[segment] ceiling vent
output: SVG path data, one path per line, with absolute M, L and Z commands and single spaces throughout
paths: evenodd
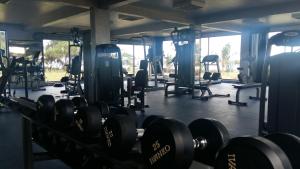
M 119 16 L 119 19 L 126 21 L 135 21 L 140 20 L 145 18 L 142 17 L 129 15 L 121 14 L 119 14 L 118 18 Z
M 0 4 L 3 3 L 1 4 L 6 4 L 11 0 L 0 0 Z
M 203 8 L 205 4 L 205 0 L 174 0 L 173 7 L 177 9 L 190 10 L 195 10 L 201 8 Z

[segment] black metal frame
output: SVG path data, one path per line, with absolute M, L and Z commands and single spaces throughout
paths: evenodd
M 241 102 L 240 99 L 240 92 L 245 89 L 249 89 L 254 88 L 256 89 L 256 96 L 249 96 L 249 99 L 254 100 L 260 100 L 260 91 L 261 83 L 256 83 L 252 84 L 238 85 L 233 85 L 237 90 L 236 94 L 236 98 L 235 101 L 231 100 L 228 100 L 228 104 L 230 105 L 243 106 L 247 106 L 247 102 Z

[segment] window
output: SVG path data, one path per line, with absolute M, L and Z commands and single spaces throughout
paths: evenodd
M 126 69 L 129 74 L 136 74 L 136 73 L 139 69 L 140 61 L 145 59 L 144 48 L 144 46 L 142 45 L 134 45 L 134 48 L 133 45 L 126 45 L 120 44 L 117 46 L 121 49 L 122 59 L 123 68 Z M 146 56 L 148 53 L 149 46 L 146 46 Z
M 117 46 L 121 49 L 122 61 L 123 68 L 126 69 L 129 74 L 134 74 L 133 67 L 134 67 L 133 62 L 134 61 L 133 54 L 133 49 L 132 45 L 119 45 Z
M 175 57 L 176 53 L 175 47 L 172 41 L 164 41 L 163 44 L 163 52 L 164 50 L 163 63 L 164 73 L 167 75 L 174 73 L 175 70 L 174 65 L 172 62 L 172 59 Z
M 45 71 L 45 77 L 46 81 L 60 81 L 62 77 L 66 76 L 66 72 L 68 61 L 68 55 L 69 57 L 68 50 L 69 41 L 47 40 L 43 40 L 44 51 Z
M 136 45 L 134 46 L 134 50 L 135 64 L 134 62 L 135 70 L 134 68 L 135 72 L 133 73 L 135 73 L 139 70 L 140 62 L 140 61 L 145 59 L 145 55 L 144 46 L 142 45 Z M 148 53 L 149 46 L 146 46 L 146 57 Z
M 214 54 L 219 55 L 221 73 L 223 79 L 235 79 L 237 78 L 237 74 L 239 73 L 237 69 L 240 65 L 240 56 L 241 40 L 241 36 L 239 35 L 234 35 L 232 36 L 222 36 L 218 37 L 202 38 L 201 41 L 201 59 L 206 56 Z M 216 66 L 213 66 L 209 69 L 212 71 L 216 71 Z M 197 46 L 200 43 L 196 43 Z
M 0 49 L 2 49 L 6 51 L 6 35 L 5 31 L 0 31 Z

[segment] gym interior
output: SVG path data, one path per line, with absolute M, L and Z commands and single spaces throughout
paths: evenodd
M 0 154 L 0 169 L 183 169 L 300 169 L 300 111 L 299 104 L 300 92 L 300 4 L 298 0 L 263 0 L 257 1 L 243 0 L 48 0 L 0 0 Z

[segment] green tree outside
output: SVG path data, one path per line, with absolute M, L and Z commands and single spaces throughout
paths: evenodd
M 226 72 L 229 72 L 230 70 L 230 56 L 231 58 L 230 54 L 231 50 L 231 45 L 228 43 L 223 47 L 221 55 L 222 59 L 222 67 L 223 71 L 225 69 Z
M 51 81 L 60 81 L 61 77 L 62 77 L 66 75 L 66 65 L 69 64 L 68 55 L 69 57 L 69 49 L 68 45 L 69 45 L 68 41 L 60 41 L 52 40 L 44 46 L 44 48 L 45 68 L 46 68 L 45 72 L 46 80 Z M 79 53 L 79 47 L 71 47 L 71 57 L 77 56 Z M 57 64 L 60 64 L 60 67 L 57 67 Z

